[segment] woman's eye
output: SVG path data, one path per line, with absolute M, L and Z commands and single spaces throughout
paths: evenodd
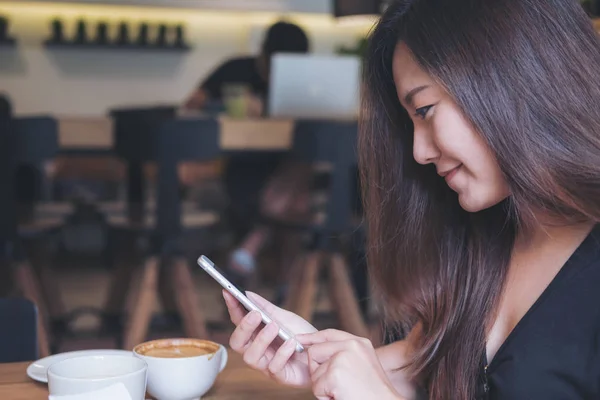
M 428 112 L 433 106 L 434 105 L 429 105 L 427 106 L 426 106 L 416 109 L 415 115 L 421 118 L 421 119 L 425 119 L 426 116 Z

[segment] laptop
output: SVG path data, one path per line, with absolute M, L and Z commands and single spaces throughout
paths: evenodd
M 270 79 L 270 87 L 268 103 L 268 112 L 270 117 L 279 118 L 312 119 L 357 119 L 359 110 L 360 98 L 361 62 L 358 57 L 342 55 L 281 54 L 280 54 L 272 56 Z

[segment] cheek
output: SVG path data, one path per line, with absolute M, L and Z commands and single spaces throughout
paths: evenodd
M 433 124 L 436 143 L 439 149 L 442 154 L 442 158 L 446 160 L 455 160 L 466 165 L 469 160 L 478 153 L 478 146 L 476 140 L 476 134 L 469 124 L 465 121 L 460 112 L 456 111 L 454 107 L 441 105 L 436 109 Z
M 451 106 L 443 106 L 436 110 L 435 118 L 433 122 L 436 142 L 439 149 L 442 154 L 442 159 L 455 161 L 464 165 L 471 175 L 489 179 L 498 176 L 499 168 L 485 141 L 455 107 Z
M 464 170 L 462 175 L 456 177 L 456 189 L 459 194 L 459 200 L 462 208 L 470 212 L 476 212 L 492 206 L 500 202 L 510 194 L 506 181 L 495 159 L 485 141 L 453 106 L 438 107 L 433 123 L 436 143 L 441 153 L 442 159 L 449 163 L 463 163 Z
M 464 190 L 459 191 L 459 198 L 461 205 L 466 211 L 475 212 L 494 206 L 510 195 L 508 184 L 493 156 L 488 154 L 486 149 L 482 149 L 480 155 L 471 159 L 465 165 L 467 168 L 464 177 Z
M 508 184 L 502 172 L 496 159 L 483 139 L 478 134 L 475 146 L 479 149 L 473 156 L 471 162 L 471 171 L 477 182 L 482 186 L 481 190 L 491 197 L 497 197 L 499 202 L 509 194 Z

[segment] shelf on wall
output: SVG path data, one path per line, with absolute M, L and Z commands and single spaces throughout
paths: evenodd
M 6 38 L 4 39 L 0 39 L 0 47 L 15 47 L 17 43 L 17 40 L 14 38 Z
M 191 50 L 190 45 L 176 46 L 171 45 L 167 46 L 145 45 L 130 44 L 126 45 L 111 44 L 113 43 L 104 44 L 90 43 L 64 42 L 59 42 L 45 41 L 44 46 L 49 49 L 61 49 L 84 50 L 103 50 L 126 51 L 164 52 L 186 52 Z
M 35 6 L 44 6 L 46 2 L 51 8 L 58 5 L 83 6 L 94 6 L 107 7 L 122 6 L 152 8 L 187 9 L 246 12 L 251 11 L 259 12 L 292 13 L 302 13 L 331 14 L 332 11 L 331 2 L 326 0 L 0 0 L 0 4 L 4 3 L 15 4 L 31 4 Z

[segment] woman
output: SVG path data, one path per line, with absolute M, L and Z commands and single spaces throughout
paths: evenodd
M 428 399 L 600 399 L 600 312 L 597 305 L 600 300 L 600 190 L 600 41 L 589 20 L 576 0 L 454 0 L 400 0 L 391 3 L 371 36 L 365 69 L 364 109 L 360 142 L 361 165 L 369 230 L 369 261 L 373 282 L 390 320 L 411 331 L 406 339 L 375 350 L 368 341 L 339 331 L 318 331 L 295 315 L 271 307 L 265 300 L 258 300 L 281 323 L 298 333 L 296 339 L 309 348 L 303 355 L 292 354 L 292 345 L 277 346 L 275 326 L 260 329 L 255 314 L 245 315 L 231 297 L 225 296 L 233 320 L 238 326 L 231 338 L 231 345 L 250 365 L 269 373 L 284 383 L 311 387 L 319 399 L 413 399 L 419 391 Z

